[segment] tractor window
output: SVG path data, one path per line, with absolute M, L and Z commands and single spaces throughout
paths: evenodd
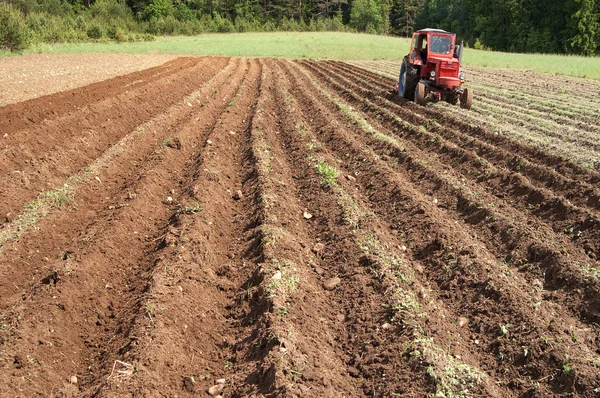
M 450 37 L 438 36 L 433 36 L 431 39 L 430 51 L 434 53 L 443 54 L 449 54 L 451 50 L 452 43 L 452 39 Z

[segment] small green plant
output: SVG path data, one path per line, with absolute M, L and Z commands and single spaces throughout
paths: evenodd
M 184 207 L 183 212 L 187 214 L 191 214 L 199 212 L 203 210 L 201 206 L 198 204 L 197 204 L 193 206 L 188 206 Z
M 48 199 L 50 206 L 61 207 L 71 202 L 71 192 L 66 185 L 58 189 L 44 192 L 44 196 Z
M 565 354 L 565 362 L 563 363 L 562 370 L 563 374 L 568 376 L 569 375 L 571 374 L 573 370 L 569 355 L 567 354 Z
M 334 184 L 336 181 L 338 174 L 337 170 L 332 167 L 323 161 L 319 161 L 315 167 L 317 169 L 317 173 L 321 176 L 321 185 L 328 187 Z
M 288 307 L 283 307 L 279 310 L 278 314 L 279 316 L 284 317 L 289 314 L 290 310 Z
M 173 138 L 169 136 L 168 136 L 161 140 L 160 145 L 164 147 L 170 147 L 172 144 L 173 146 Z

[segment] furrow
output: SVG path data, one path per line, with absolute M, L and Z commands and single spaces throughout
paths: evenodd
M 536 334 L 540 338 L 547 333 L 564 340 L 560 333 L 556 333 L 532 314 L 532 310 L 524 307 L 523 302 L 534 308 L 541 297 L 534 289 L 527 293 L 532 285 L 512 270 L 508 275 L 494 255 L 485 249 L 485 244 L 470 234 L 470 225 L 460 226 L 454 221 L 455 217 L 438 215 L 438 211 L 445 213 L 448 209 L 442 209 L 430 198 L 434 194 L 428 186 L 414 185 L 425 190 L 422 194 L 412 191 L 412 183 L 400 174 L 393 172 L 384 162 L 372 160 L 380 157 L 361 150 L 362 144 L 343 144 L 342 132 L 344 128 L 321 129 L 320 136 L 337 149 L 340 159 L 348 158 L 339 164 L 350 164 L 345 172 L 359 171 L 358 180 L 366 191 L 372 205 L 383 218 L 390 221 L 390 227 L 408 236 L 406 240 L 415 245 L 412 249 L 416 259 L 422 262 L 431 281 L 435 280 L 443 298 L 458 300 L 452 307 L 468 309 L 474 312 L 464 314 L 467 318 L 476 317 L 478 321 L 476 340 L 488 342 L 487 350 L 497 356 L 501 365 L 522 378 L 534 368 L 555 376 L 556 361 L 545 357 L 543 346 L 535 355 L 535 365 L 523 372 L 504 363 L 506 353 L 511 352 L 508 362 L 513 364 L 527 358 L 517 354 L 520 344 L 530 343 Z M 573 349 L 589 359 L 579 364 L 589 378 L 578 387 L 579 392 L 599 383 L 593 372 L 593 349 L 582 343 Z M 514 341 L 498 344 L 497 331 L 493 325 L 502 325 L 502 322 L 513 322 L 520 325 L 511 337 Z M 535 310 L 550 314 L 560 310 L 567 321 L 562 327 L 569 331 L 569 322 L 578 322 L 556 303 L 548 302 Z M 588 326 L 579 324 L 577 328 L 580 337 L 593 346 L 594 332 L 589 333 Z M 491 300 L 504 308 L 495 310 L 495 314 L 485 312 L 486 300 Z M 569 381 L 562 385 L 553 380 L 548 383 L 548 391 L 569 388 Z M 453 296 L 451 291 L 462 292 L 460 297 Z M 524 325 L 531 325 L 531 328 L 520 328 Z M 495 290 L 488 297 L 489 289 Z M 307 93 L 313 90 L 300 90 Z M 389 143 L 393 138 L 386 139 Z

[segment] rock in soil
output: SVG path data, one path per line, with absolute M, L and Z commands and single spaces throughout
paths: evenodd
M 322 243 L 316 243 L 313 248 L 312 250 L 314 253 L 318 253 L 322 251 L 325 247 L 326 246 Z
M 323 287 L 327 290 L 333 290 L 341 281 L 342 280 L 338 277 L 334 277 L 327 280 L 323 283 Z
M 282 276 L 282 274 L 280 270 L 278 270 L 272 275 L 271 280 L 281 280 Z
M 224 384 L 218 384 L 214 385 L 208 389 L 208 393 L 212 396 L 214 396 L 218 395 L 222 392 L 224 388 Z

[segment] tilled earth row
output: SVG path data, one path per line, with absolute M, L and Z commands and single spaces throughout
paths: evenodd
M 596 397 L 600 392 L 600 238 L 598 173 L 440 110 L 398 101 L 388 94 L 390 79 L 346 63 L 209 57 L 180 58 L 158 67 L 66 92 L 0 108 L 2 123 L 0 214 L 6 214 L 0 233 L 0 395 L 75 397 L 222 395 L 226 397 L 295 396 L 332 397 L 448 396 L 533 397 L 559 396 Z
M 471 111 L 463 111 L 455 107 L 441 103 L 435 105 L 440 113 L 450 115 L 460 115 L 461 119 L 475 125 L 484 125 L 498 135 L 507 135 L 551 153 L 566 157 L 591 169 L 600 170 L 600 147 L 598 143 L 600 102 L 599 83 L 593 80 L 510 70 L 478 68 L 467 67 L 467 84 L 474 92 L 474 103 Z M 369 61 L 356 64 L 386 77 L 386 90 L 393 86 L 398 77 L 398 63 L 386 61 Z

